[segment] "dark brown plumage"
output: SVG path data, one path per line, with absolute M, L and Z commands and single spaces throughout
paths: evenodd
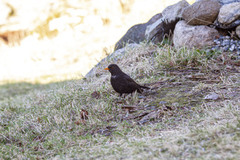
M 111 74 L 111 84 L 113 88 L 116 92 L 120 93 L 120 97 L 123 93 L 131 93 L 137 90 L 137 92 L 142 93 L 143 89 L 150 89 L 149 87 L 143 86 L 142 86 L 138 84 L 131 78 L 126 74 L 115 64 L 111 64 L 104 70 L 109 70 L 109 71 Z

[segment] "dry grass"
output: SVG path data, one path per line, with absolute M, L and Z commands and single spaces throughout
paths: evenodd
M 166 44 L 160 46 L 142 43 L 134 48 L 128 48 L 124 56 L 104 61 L 98 67 L 93 77 L 85 79 L 68 81 L 43 85 L 32 86 L 21 84 L 22 88 L 16 88 L 16 92 L 23 89 L 23 93 L 12 94 L 11 83 L 2 87 L 0 103 L 1 108 L 0 119 L 0 156 L 4 159 L 22 159 L 26 158 L 35 159 L 68 159 L 72 158 L 83 159 L 209 159 L 236 159 L 240 156 L 239 147 L 239 118 L 240 112 L 239 106 L 240 89 L 239 75 L 226 68 L 220 72 L 209 69 L 213 64 L 204 51 L 179 49 L 177 50 Z M 112 89 L 109 82 L 109 73 L 102 69 L 110 63 L 116 63 L 139 83 L 146 83 L 155 90 L 141 94 L 136 93 L 121 98 Z M 220 96 L 220 100 L 207 100 L 202 99 L 210 92 L 217 92 Z M 124 110 L 128 106 L 135 107 L 136 111 Z M 222 64 L 215 63 L 220 68 Z M 239 69 L 236 65 L 231 67 Z
M 96 16 L 94 7 L 87 11 L 94 15 L 87 16 L 85 23 L 78 24 L 73 21 L 74 17 L 66 18 L 70 13 L 76 13 L 73 7 L 65 4 L 71 1 L 62 1 L 61 15 L 58 11 L 49 21 L 56 18 L 55 24 L 60 21 L 66 20 L 57 36 L 51 39 L 46 38 L 40 27 L 28 37 L 22 41 L 20 45 L 12 46 L 1 46 L 0 65 L 1 80 L 0 85 L 0 159 L 151 159 L 238 159 L 240 155 L 240 137 L 239 133 L 240 123 L 240 94 L 239 67 L 233 64 L 230 55 L 214 52 L 209 53 L 203 50 L 188 50 L 184 48 L 177 49 L 165 43 L 157 45 L 143 43 L 134 47 L 128 46 L 123 56 L 106 59 L 96 69 L 93 77 L 81 79 L 83 75 L 106 54 L 111 52 L 112 46 L 124 33 L 130 26 L 148 20 L 154 13 L 145 14 L 144 20 L 136 19 L 137 10 L 133 8 L 130 12 L 128 7 L 124 6 L 122 11 L 129 14 L 117 18 L 117 23 L 113 20 L 115 15 L 119 15 L 116 9 L 110 22 L 106 19 L 108 14 L 107 10 L 97 10 Z M 110 74 L 103 69 L 111 63 L 117 63 L 122 69 L 139 83 L 147 85 L 153 89 L 142 94 L 135 93 L 121 97 L 113 91 L 109 81 Z M 204 100 L 205 96 L 213 92 L 219 94 L 219 100 Z M 90 22 L 94 19 L 99 22 L 100 28 L 92 27 Z M 99 21 L 99 16 L 104 18 L 105 25 Z M 53 22 L 42 27 L 50 27 L 54 28 Z M 155 4 L 158 13 L 160 7 Z M 101 7 L 107 7 L 103 2 Z M 122 21 L 125 16 L 129 18 Z M 138 1 L 140 5 L 144 1 Z

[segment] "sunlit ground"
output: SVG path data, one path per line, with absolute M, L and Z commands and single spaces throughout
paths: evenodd
M 45 83 L 70 79 L 78 79 L 85 75 L 89 70 L 108 54 L 112 53 L 114 45 L 126 32 L 133 25 L 140 23 L 144 23 L 156 14 L 161 12 L 166 7 L 177 2 L 179 0 L 151 0 L 147 1 L 143 0 L 138 0 L 131 5 L 131 8 L 124 13 L 120 5 L 120 4 L 112 3 L 115 1 L 100 1 L 75 1 L 75 3 L 84 3 L 84 7 L 76 8 L 65 6 L 66 14 L 63 14 L 59 17 L 49 22 L 49 30 L 57 30 L 58 32 L 57 36 L 50 38 L 46 36 L 41 39 L 38 32 L 34 32 L 22 40 L 20 44 L 8 45 L 4 44 L 0 45 L 0 82 L 23 81 L 35 83 Z M 43 32 L 45 28 L 42 28 Z

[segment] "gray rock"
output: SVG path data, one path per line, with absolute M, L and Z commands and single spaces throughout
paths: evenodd
M 222 45 L 225 46 L 230 44 L 230 40 L 228 39 L 226 39 L 222 41 Z
M 173 5 L 171 5 L 164 9 L 162 13 L 163 18 L 167 21 L 170 22 L 178 20 L 180 18 L 182 18 L 182 14 L 184 9 L 189 6 L 189 3 L 185 0 L 181 0 L 183 1 L 180 1 L 177 3 Z
M 111 54 L 105 58 L 103 59 L 94 67 L 85 75 L 85 78 L 89 78 L 95 76 L 96 74 L 96 72 L 97 68 L 101 67 L 103 62 L 107 61 L 111 61 L 112 63 L 116 63 L 117 61 L 123 57 L 126 52 L 126 50 L 127 50 L 139 47 L 141 45 L 134 43 L 130 43 L 132 44 L 129 44 L 123 48 L 119 49 L 115 51 Z M 105 65 L 104 67 L 106 67 Z
M 222 43 L 219 41 L 220 40 L 215 39 L 214 42 L 219 45 Z
M 223 51 L 226 52 L 229 50 L 229 46 L 223 46 Z
M 141 42 L 145 40 L 145 31 L 147 26 L 153 23 L 157 20 L 162 17 L 162 14 L 160 13 L 155 15 L 146 23 L 140 24 L 139 24 L 132 26 L 125 34 L 115 45 L 114 49 L 115 51 L 119 49 L 124 47 L 127 43 L 137 43 Z
M 182 12 L 185 7 L 189 6 L 188 2 L 187 2 L 184 0 L 181 1 L 164 9 L 162 13 L 162 17 L 152 24 L 147 26 L 145 34 L 147 41 L 152 41 L 156 43 L 159 42 L 161 42 L 165 34 L 169 34 L 170 31 L 173 31 L 176 24 L 182 16 Z
M 165 35 L 165 34 L 169 34 L 170 31 L 174 29 L 175 26 L 177 21 L 174 21 L 171 23 L 166 22 L 164 18 L 162 18 L 160 19 L 151 25 L 147 26 L 147 28 L 145 32 L 145 36 L 147 40 L 147 41 L 151 41 L 155 43 L 161 42 L 163 39 Z
M 235 46 L 237 45 L 234 44 L 233 43 L 229 49 L 230 52 L 231 50 L 231 52 L 235 50 Z
M 185 8 L 182 15 L 184 20 L 190 25 L 208 25 L 213 23 L 217 17 L 218 14 L 221 6 L 218 0 L 202 0 L 195 3 L 190 6 Z
M 216 28 L 224 29 L 226 31 L 230 29 L 232 29 L 239 25 L 240 25 L 240 20 L 237 20 L 229 24 L 224 24 L 220 23 L 216 20 L 214 23 L 214 26 L 218 27 Z
M 221 5 L 223 5 L 236 2 L 240 2 L 240 0 L 217 0 L 219 1 Z
M 203 98 L 206 100 L 215 100 L 219 99 L 219 95 L 215 93 L 211 93 L 207 95 Z
M 210 49 L 214 51 L 216 50 L 219 50 L 220 47 L 219 46 L 215 46 Z
M 236 30 L 235 30 L 238 37 L 240 38 L 240 24 L 237 28 L 236 26 Z
M 162 17 L 162 13 L 159 13 L 155 15 L 145 24 L 149 25 L 155 22 Z
M 225 39 L 230 39 L 230 36 L 225 36 Z
M 198 26 L 192 26 L 185 23 L 187 22 L 183 21 L 180 21 L 176 24 L 173 37 L 173 42 L 176 48 L 177 47 L 181 47 L 185 46 L 189 48 L 195 47 L 198 48 L 203 48 L 209 46 L 213 46 L 214 44 L 214 39 L 218 38 L 220 36 L 217 30 L 204 25 Z
M 240 40 L 235 40 L 230 38 L 232 37 L 226 36 L 220 36 L 220 38 L 214 40 L 214 41 L 216 45 L 211 48 L 213 50 L 217 50 L 215 49 L 220 50 L 226 52 L 236 52 L 234 51 L 238 52 L 240 49 Z
M 146 28 L 147 24 L 139 24 L 132 26 L 120 40 L 115 44 L 115 48 L 114 49 L 115 51 L 119 49 L 124 47 L 126 44 L 131 43 L 137 43 L 142 42 L 145 38 L 145 33 L 144 35 Z
M 218 17 L 218 22 L 222 24 L 227 25 L 233 22 L 238 19 L 239 19 L 240 15 L 240 2 L 234 2 L 236 3 L 232 3 L 224 5 L 220 8 L 220 11 Z
M 218 0 L 221 5 L 223 5 L 236 2 L 240 2 L 240 0 Z M 196 0 L 196 2 L 201 1 L 203 0 Z

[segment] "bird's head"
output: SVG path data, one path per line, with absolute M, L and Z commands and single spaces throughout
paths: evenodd
M 116 64 L 111 64 L 106 68 L 103 70 L 109 70 L 109 71 L 112 75 L 116 75 L 123 72 L 121 70 Z

